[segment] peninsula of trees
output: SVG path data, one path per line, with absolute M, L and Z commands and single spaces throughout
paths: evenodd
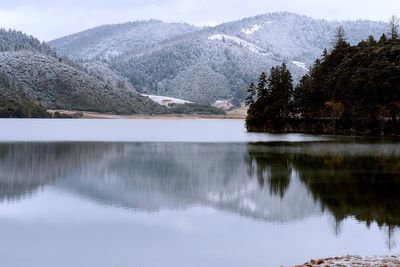
M 393 17 L 390 23 L 390 35 L 384 35 L 377 41 L 371 36 L 365 41 L 353 46 L 346 41 L 343 27 L 339 28 L 336 35 L 334 49 L 330 52 L 325 50 L 321 59 L 317 59 L 309 73 L 302 78 L 298 85 L 294 88 L 291 74 L 285 64 L 271 69 L 269 77 L 265 73 L 261 74 L 257 86 L 253 84 L 249 87 L 246 103 L 249 107 L 246 125 L 249 131 L 280 133 L 337 134 L 341 135 L 388 136 L 400 136 L 400 41 L 398 32 L 399 24 L 397 18 Z

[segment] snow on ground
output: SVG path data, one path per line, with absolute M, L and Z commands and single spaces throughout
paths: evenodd
M 296 266 L 297 267 L 384 267 L 382 266 L 389 267 L 400 267 L 400 255 L 397 256 L 380 256 L 368 257 L 364 258 L 356 256 L 351 256 L 340 258 L 333 258 L 321 260 L 313 260 L 305 264 Z
M 233 103 L 232 105 L 231 100 L 218 100 L 213 104 L 212 105 L 212 106 L 225 110 L 229 110 L 233 107 Z
M 306 63 L 298 61 L 292 61 L 290 62 L 297 66 L 306 70 L 310 70 L 309 69 Z
M 261 25 L 257 25 L 257 24 L 249 28 L 244 28 L 241 30 L 244 34 L 249 35 L 251 35 L 263 28 Z
M 141 95 L 149 98 L 153 101 L 159 104 L 167 107 L 171 107 L 172 105 L 179 104 L 186 104 L 193 103 L 193 102 L 180 99 L 171 97 L 160 96 L 154 95 L 147 95 L 143 94 Z
M 255 45 L 240 38 L 233 36 L 222 34 L 214 34 L 216 35 L 209 36 L 208 39 L 214 41 L 224 41 L 238 45 L 248 49 L 250 51 L 254 53 L 271 56 L 273 54 Z

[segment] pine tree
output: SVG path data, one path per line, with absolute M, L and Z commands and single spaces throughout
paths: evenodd
M 267 76 L 265 72 L 262 72 L 259 78 L 257 89 L 257 95 L 258 99 L 265 97 L 268 95 L 267 86 Z
M 250 107 L 250 106 L 254 104 L 254 97 L 255 97 L 257 92 L 256 91 L 257 89 L 254 83 L 250 83 L 252 84 L 250 85 L 247 91 L 248 95 L 245 102 L 246 106 Z
M 293 92 L 293 79 L 291 74 L 286 65 L 282 64 L 281 66 L 275 67 L 271 69 L 271 75 L 268 80 L 268 89 L 270 93 L 271 103 L 269 109 L 274 117 L 283 118 L 287 118 L 291 110 L 289 110 L 291 99 Z
M 388 41 L 386 34 L 382 34 L 382 36 L 380 38 L 379 43 L 382 44 Z
M 371 45 L 376 45 L 377 43 L 374 37 L 375 36 L 370 35 L 368 38 L 368 44 Z
M 329 55 L 328 50 L 326 48 L 323 50 L 322 59 L 325 60 L 326 60 L 326 59 Z

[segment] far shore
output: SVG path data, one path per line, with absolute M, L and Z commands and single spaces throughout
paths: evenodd
M 48 110 L 49 113 L 53 114 L 57 112 L 66 115 L 70 117 L 75 117 L 81 119 L 229 119 L 233 120 L 237 119 L 244 120 L 246 117 L 246 112 L 245 108 L 235 109 L 236 110 L 227 111 L 225 115 L 208 115 L 186 114 L 153 114 L 155 115 L 147 114 L 119 115 L 106 113 L 102 113 L 86 111 L 81 111 L 59 110 Z

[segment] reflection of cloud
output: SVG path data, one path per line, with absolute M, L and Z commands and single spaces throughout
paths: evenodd
M 17 202 L 3 202 L 0 206 L 0 221 L 8 220 L 15 220 L 22 224 L 43 223 L 53 224 L 57 225 L 72 224 L 76 225 L 97 223 L 102 224 L 121 222 L 127 222 L 148 227 L 163 227 L 184 234 L 189 234 L 196 230 L 193 223 L 194 219 L 206 216 L 211 216 L 217 213 L 213 208 L 197 207 L 185 209 L 185 217 L 180 210 L 162 210 L 156 213 L 149 213 L 145 211 L 134 211 L 135 216 L 132 216 L 132 211 L 127 209 L 101 205 L 75 194 L 71 195 L 69 192 L 52 187 L 48 187 L 40 192 L 35 193 L 27 199 L 23 199 Z

